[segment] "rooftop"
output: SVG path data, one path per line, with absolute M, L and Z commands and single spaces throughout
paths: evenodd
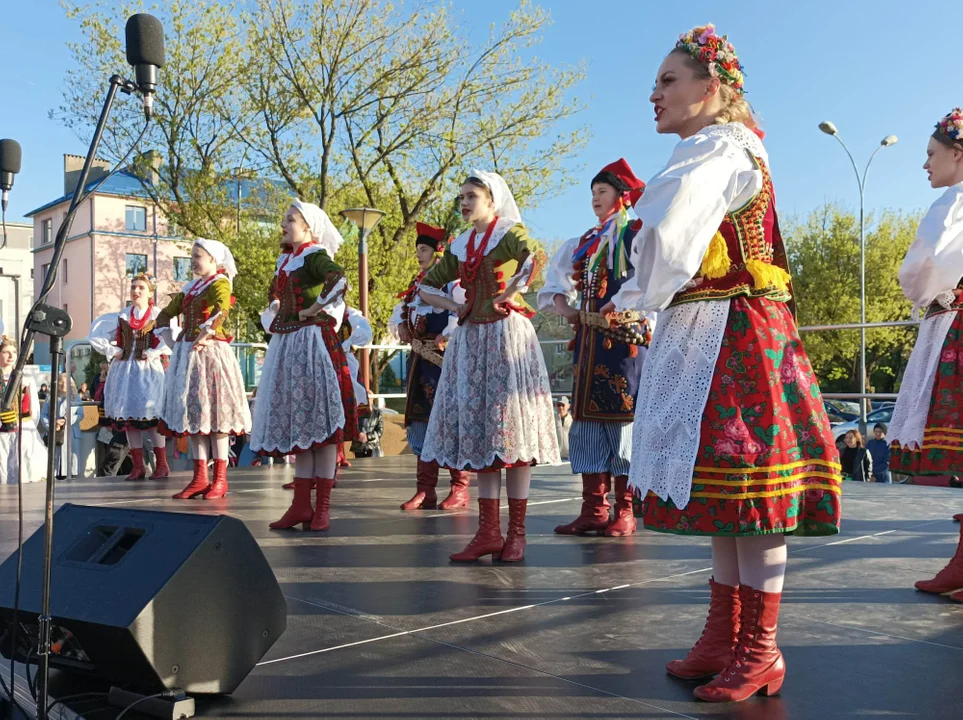
M 105 178 L 101 178 L 90 181 L 85 186 L 84 193 L 88 193 L 95 188 L 98 195 L 108 195 L 122 197 L 133 197 L 149 199 L 149 194 L 145 188 L 141 179 L 134 173 L 128 169 L 123 169 Z M 272 187 L 276 190 L 282 190 L 286 185 L 280 180 L 240 178 L 240 200 L 244 201 L 264 195 L 266 190 Z M 31 217 L 42 212 L 72 199 L 74 194 L 72 191 L 25 214 L 25 217 Z M 226 182 L 233 192 L 237 181 L 231 180 Z

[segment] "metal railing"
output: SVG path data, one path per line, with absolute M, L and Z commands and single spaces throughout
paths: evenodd
M 407 344 L 370 344 L 362 346 L 358 346 L 354 348 L 355 350 L 384 351 L 393 352 L 391 351 L 411 352 L 411 346 Z M 369 391 L 369 397 L 379 399 L 405 398 L 408 394 L 404 392 L 396 393 L 380 393 Z M 571 339 L 557 339 L 555 340 L 541 340 L 537 343 L 542 346 L 549 345 L 567 345 Z M 562 397 L 571 393 L 563 391 L 552 391 L 553 397 Z
M 868 409 L 866 401 L 895 401 L 898 397 L 897 393 L 858 392 L 853 393 L 841 392 L 836 393 L 828 392 L 823 392 L 822 397 L 826 399 L 857 401 L 859 405 L 860 432 L 866 433 Z M 845 330 L 861 330 L 900 327 L 918 327 L 920 323 L 918 320 L 905 320 L 903 321 L 869 322 L 865 323 L 848 323 L 832 325 L 815 325 L 798 327 L 798 332 L 823 332 Z
M 897 321 L 817 325 L 801 326 L 797 328 L 800 333 L 809 332 L 843 331 L 850 330 L 890 328 L 904 328 L 919 327 L 919 320 L 901 320 Z M 822 397 L 829 399 L 857 401 L 863 400 L 895 401 L 898 393 L 854 392 L 823 392 Z M 371 344 L 362 347 L 365 349 L 379 351 L 395 351 L 412 352 L 409 344 Z M 406 393 L 379 393 L 371 392 L 370 397 L 385 399 L 406 397 Z M 568 344 L 570 339 L 556 339 L 554 340 L 539 340 L 539 346 L 550 346 Z M 552 396 L 562 396 L 568 394 L 563 391 L 554 391 Z
M 64 441 L 61 462 L 66 462 L 67 469 L 66 474 L 68 480 L 73 479 L 72 454 L 72 428 L 71 417 L 74 408 L 97 407 L 100 403 L 93 401 L 76 401 L 73 396 L 72 387 L 72 380 L 73 374 L 79 368 L 74 366 L 73 355 L 78 347 L 88 347 L 94 352 L 92 345 L 87 339 L 72 342 L 65 352 L 65 367 L 64 376 L 68 378 L 65 397 L 67 410 L 64 437 Z M 267 343 L 255 343 L 233 342 L 229 345 L 234 351 L 239 363 L 244 371 L 241 355 L 243 350 L 267 351 Z M 55 441 L 55 427 L 49 430 L 48 442 Z M 79 463 L 80 459 L 78 454 L 78 473 L 82 473 Z M 250 384 L 256 387 L 256 382 Z

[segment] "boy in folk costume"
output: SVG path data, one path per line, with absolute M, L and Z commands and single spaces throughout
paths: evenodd
M 431 509 L 438 507 L 443 510 L 457 509 L 468 505 L 469 474 L 468 470 L 449 468 L 451 487 L 448 497 L 438 505 L 436 492 L 439 470 L 438 463 L 421 460 L 421 456 L 435 394 L 441 374 L 441 364 L 447 333 L 457 325 L 457 314 L 438 308 L 429 314 L 417 315 L 414 306 L 418 285 L 430 269 L 440 260 L 446 244 L 447 234 L 443 228 L 417 222 L 415 244 L 420 270 L 408 288 L 399 295 L 401 301 L 397 304 L 389 321 L 389 331 L 404 343 L 410 343 L 412 348 L 407 365 L 407 387 L 405 417 L 408 444 L 418 459 L 416 494 L 401 506 L 402 510 Z M 457 283 L 451 283 L 448 291 L 453 290 Z
M 151 275 L 141 273 L 132 278 L 130 288 L 131 305 L 120 312 L 101 316 L 91 326 L 89 340 L 93 349 L 111 360 L 107 378 L 103 388 L 105 424 L 113 430 L 125 432 L 133 461 L 133 468 L 126 481 L 143 480 L 146 476 L 143 450 L 145 433 L 149 434 L 156 462 L 155 470 L 150 479 L 161 479 L 169 477 L 165 436 L 157 430 L 161 405 L 164 399 L 165 375 L 163 356 L 171 354 L 171 350 L 161 338 L 153 333 L 156 320 L 161 311 L 154 303 L 153 297 L 157 282 Z
M 232 282 L 237 273 L 233 257 L 227 246 L 218 241 L 199 238 L 194 241 L 191 255 L 192 271 L 198 277 L 185 285 L 182 291 L 171 296 L 169 304 L 157 315 L 154 332 L 164 338 L 167 344 L 174 347 L 165 383 L 164 399 L 160 412 L 160 431 L 171 436 L 189 436 L 194 460 L 194 477 L 184 490 L 174 495 L 174 499 L 219 499 L 228 492 L 227 471 L 229 456 L 229 436 L 250 433 L 252 422 L 239 363 L 230 346 L 232 338 L 227 331 L 227 319 L 232 306 Z M 181 332 L 176 343 L 170 337 L 171 320 L 182 315 Z M 208 477 L 208 457 L 214 460 L 214 479 Z
M 929 141 L 925 168 L 932 188 L 945 188 L 945 192 L 931 207 L 921 222 L 899 272 L 899 281 L 906 297 L 925 313 L 904 375 L 889 431 L 892 444 L 890 467 L 895 472 L 912 475 L 960 475 L 963 471 L 963 421 L 960 416 L 960 407 L 963 402 L 963 220 L 963 109 L 956 108 L 939 122 Z M 954 557 L 933 579 L 917 581 L 916 588 L 924 592 L 948 595 L 953 600 L 963 603 L 963 531 L 961 535 Z M 957 514 L 953 518 L 959 522 L 963 515 Z
M 629 260 L 633 241 L 642 224 L 629 218 L 627 209 L 641 197 L 644 186 L 623 158 L 604 167 L 591 181 L 592 206 L 599 222 L 582 236 L 566 242 L 547 265 L 545 286 L 538 293 L 538 306 L 565 317 L 577 333 L 570 346 L 574 352 L 573 424 L 569 434 L 569 456 L 573 473 L 582 474 L 583 501 L 580 515 L 572 522 L 555 528 L 556 534 L 577 535 L 596 532 L 609 536 L 631 535 L 637 528 L 632 506 L 632 492 L 627 487 L 636 392 L 655 316 L 639 312 L 638 304 L 642 294 L 633 280 L 634 270 Z M 614 480 L 616 504 L 614 518 L 610 520 L 607 496 Z

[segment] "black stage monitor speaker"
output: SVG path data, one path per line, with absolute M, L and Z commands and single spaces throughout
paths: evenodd
M 259 546 L 241 521 L 231 517 L 95 507 L 66 504 L 55 513 L 51 594 L 52 642 L 51 666 L 60 669 L 86 671 L 119 686 L 147 694 L 179 687 L 189 693 L 232 693 L 286 629 L 286 604 L 276 579 Z M 20 613 L 21 631 L 35 651 L 41 596 L 43 527 L 24 543 Z M 17 553 L 12 554 L 0 567 L 0 619 L 5 629 L 12 621 Z

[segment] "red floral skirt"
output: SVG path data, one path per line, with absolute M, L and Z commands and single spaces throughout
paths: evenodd
M 963 473 L 963 312 L 958 312 L 945 338 L 934 384 L 924 432 L 922 448 L 903 447 L 894 442 L 891 448 L 890 470 L 909 475 L 954 475 Z
M 328 439 L 322 446 L 334 442 L 341 442 L 358 440 L 358 424 L 357 401 L 355 396 L 350 367 L 347 362 L 345 353 L 332 327 L 322 326 L 322 335 L 326 346 L 330 353 L 335 370 L 337 374 L 344 413 L 345 423 L 340 437 Z
M 734 298 L 732 302 L 701 425 L 700 447 L 693 473 L 690 502 L 682 509 L 650 492 L 645 499 L 636 502 L 636 511 L 648 529 L 670 533 L 724 536 L 748 536 L 778 533 L 802 535 L 831 535 L 839 532 L 841 479 L 839 458 L 816 379 L 800 340 L 793 317 L 785 304 L 763 298 Z

